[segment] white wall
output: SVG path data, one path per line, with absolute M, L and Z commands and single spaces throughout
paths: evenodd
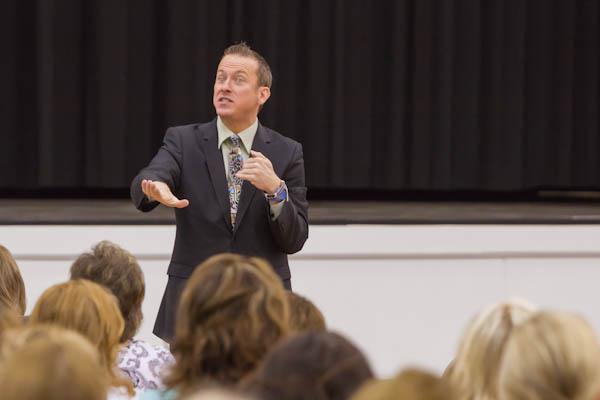
M 524 225 L 396 226 L 357 225 L 353 226 L 312 226 L 309 240 L 302 252 L 291 258 L 294 290 L 311 298 L 323 311 L 331 327 L 348 335 L 366 352 L 378 373 L 388 375 L 407 365 L 420 365 L 441 371 L 451 358 L 461 330 L 472 315 L 487 304 L 512 296 L 524 297 L 542 306 L 576 311 L 587 317 L 596 328 L 600 328 L 600 315 L 597 285 L 600 281 L 600 226 L 588 225 L 528 226 Z M 50 285 L 67 279 L 69 265 L 76 256 L 100 240 L 109 239 L 132 251 L 139 259 L 146 277 L 147 293 L 143 308 L 146 317 L 139 336 L 154 341 L 151 331 L 166 280 L 166 270 L 174 236 L 174 228 L 170 226 L 0 226 L 0 242 L 13 252 L 22 271 L 27 286 L 29 311 L 41 292 Z

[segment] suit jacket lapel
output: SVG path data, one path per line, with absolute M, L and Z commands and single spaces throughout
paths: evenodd
M 238 211 L 236 218 L 235 230 L 237 230 L 244 216 L 258 189 L 248 181 L 244 181 L 241 194 Z M 268 145 L 271 141 L 270 136 L 266 129 L 259 123 L 255 137 L 252 146 L 252 150 L 257 151 L 263 154 L 269 159 L 268 150 L 269 150 Z
M 218 146 L 218 135 L 215 121 L 211 126 L 212 127 L 204 131 L 204 151 L 209 172 L 213 188 L 223 213 L 226 223 L 230 230 L 232 229 L 230 213 L 230 206 L 229 202 L 227 181 L 222 151 Z

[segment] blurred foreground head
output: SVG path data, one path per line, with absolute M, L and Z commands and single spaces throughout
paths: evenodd
M 133 395 L 133 388 L 130 381 L 119 375 L 115 370 L 115 365 L 118 352 L 120 348 L 120 340 L 124 327 L 124 322 L 119 309 L 117 300 L 109 290 L 93 282 L 85 280 L 73 280 L 55 285 L 46 290 L 39 298 L 28 321 L 32 324 L 52 324 L 78 332 L 91 342 L 99 351 L 103 367 L 111 378 L 111 385 L 124 387 Z
M 445 376 L 458 391 L 461 399 L 497 400 L 498 396 L 498 375 L 507 342 L 516 327 L 534 313 L 534 306 L 524 300 L 514 299 L 508 301 L 495 304 L 477 315 L 469 324 L 461 339 L 456 357 L 451 365 L 445 372 Z
M 511 400 L 591 400 L 600 398 L 600 346 L 593 330 L 585 320 L 575 315 L 559 312 L 542 311 L 534 315 L 515 329 L 508 342 L 506 352 L 500 373 L 500 399 Z
M 362 383 L 374 376 L 366 358 L 357 347 L 341 335 L 330 332 L 305 332 L 294 335 L 277 345 L 268 355 L 257 371 L 244 384 L 245 389 L 250 393 L 263 400 L 344 400 L 349 398 Z
M 0 364 L 0 391 L 2 400 L 106 400 L 110 379 L 101 365 L 100 355 L 88 340 L 79 334 L 59 327 L 46 325 L 37 325 L 7 332 L 2 345 L 2 360 Z
M 416 369 L 407 369 L 392 379 L 374 380 L 369 381 L 358 390 L 351 400 L 395 400 L 399 399 L 406 400 L 459 400 L 449 382 L 439 377 L 427 372 Z
M 289 329 L 289 308 L 285 290 L 279 278 L 268 263 L 260 259 L 231 254 L 224 254 L 211 257 L 197 267 L 187 283 L 179 303 L 175 336 L 171 349 L 176 359 L 176 363 L 171 373 L 165 381 L 168 387 L 181 391 L 200 382 L 210 382 L 228 385 L 234 384 L 256 367 L 273 344 L 286 335 Z

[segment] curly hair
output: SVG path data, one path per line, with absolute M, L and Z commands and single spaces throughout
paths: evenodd
M 93 282 L 86 280 L 72 280 L 64 283 L 55 285 L 46 290 L 39 298 L 33 310 L 29 320 L 31 324 L 46 323 L 52 324 L 76 331 L 88 339 L 99 351 L 103 366 L 111 379 L 112 386 L 121 386 L 126 388 L 131 395 L 133 395 L 133 386 L 129 380 L 118 375 L 115 370 L 114 366 L 120 346 L 120 340 L 124 327 L 124 321 L 119 310 L 117 299 L 105 288 Z
M 181 390 L 203 381 L 224 384 L 234 384 L 256 367 L 270 347 L 288 332 L 289 312 L 285 290 L 279 278 L 268 263 L 260 259 L 231 254 L 224 254 L 211 257 L 197 267 L 184 289 L 178 309 L 175 336 L 171 348 L 177 362 L 164 382 L 169 387 Z
M 124 343 L 133 338 L 140 326 L 143 316 L 141 307 L 145 294 L 145 283 L 143 273 L 135 257 L 128 251 L 109 241 L 102 241 L 92 248 L 91 252 L 81 254 L 74 262 L 70 269 L 71 279 L 86 279 L 97 283 L 109 289 L 119 300 L 119 307 L 125 322 L 125 326 L 120 342 Z

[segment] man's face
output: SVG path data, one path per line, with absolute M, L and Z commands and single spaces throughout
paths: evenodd
M 218 67 L 214 85 L 213 102 L 216 112 L 222 119 L 237 120 L 253 120 L 258 113 L 259 107 L 268 99 L 270 92 L 268 87 L 259 87 L 257 74 L 258 68 L 258 62 L 254 59 L 237 55 L 226 55 L 220 62 Z

